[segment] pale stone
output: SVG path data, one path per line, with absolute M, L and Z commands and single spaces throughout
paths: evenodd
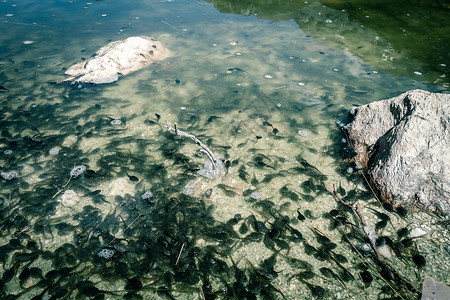
M 413 90 L 390 99 L 379 101 L 353 109 L 355 116 L 349 128 L 349 136 L 357 154 L 356 163 L 369 168 L 367 172 L 371 183 L 378 191 L 384 200 L 396 206 L 400 205 L 419 208 L 445 215 L 450 215 L 450 168 L 448 163 L 450 159 L 450 137 L 449 133 L 450 123 L 450 94 L 432 93 L 420 90 Z
M 77 194 L 74 190 L 66 190 L 62 196 L 61 197 L 61 202 L 64 206 L 68 207 L 72 207 L 78 203 L 79 202 L 79 198 Z
M 101 48 L 97 51 L 95 56 L 74 65 L 67 69 L 66 74 L 72 76 L 65 80 L 72 83 L 81 82 L 99 84 L 106 83 L 110 83 L 118 80 L 119 76 L 123 76 L 148 66 L 154 61 L 161 60 L 167 57 L 169 53 L 160 42 L 148 37 L 130 37 L 124 40 L 112 42 Z

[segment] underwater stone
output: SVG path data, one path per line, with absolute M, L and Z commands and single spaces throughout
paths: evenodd
M 114 125 L 118 125 L 122 124 L 122 121 L 119 119 L 113 119 L 115 120 L 111 120 L 110 124 L 114 126 Z
M 119 76 L 123 76 L 148 66 L 153 62 L 159 60 L 166 58 L 170 53 L 165 49 L 161 43 L 149 37 L 130 37 L 124 40 L 112 42 L 99 49 L 94 56 L 84 61 L 78 63 L 67 69 L 66 74 L 72 76 L 65 80 L 72 83 L 81 82 L 97 84 L 110 83 L 118 80 Z
M 51 148 L 49 151 L 49 154 L 52 155 L 56 155 L 60 152 L 60 148 L 56 147 L 53 147 L 55 148 Z
M 141 195 L 141 199 L 146 200 L 151 198 L 155 195 L 150 191 L 152 190 L 148 190 L 143 194 Z
M 183 194 L 187 195 L 188 196 L 194 196 L 194 190 L 190 188 L 185 188 L 183 192 Z
M 411 230 L 408 236 L 410 237 L 408 238 L 415 238 L 424 236 L 428 233 L 427 232 L 420 228 L 416 228 L 412 230 Z
M 77 177 L 81 175 L 85 172 L 86 168 L 87 167 L 83 165 L 79 165 L 75 167 L 70 171 L 70 175 L 73 177 Z
M 75 191 L 73 190 L 66 190 L 62 196 L 61 197 L 61 202 L 64 206 L 71 207 L 78 203 L 79 202 L 79 198 Z
M 113 257 L 116 252 L 115 250 L 107 248 L 100 250 L 97 254 L 98 256 L 107 260 Z
M 224 169 L 223 164 L 221 160 L 217 160 L 216 163 L 216 167 L 214 170 L 212 162 L 208 160 L 209 161 L 206 161 L 202 169 L 201 169 L 197 171 L 198 174 L 211 179 L 215 179 L 219 177 L 223 172 Z
M 212 194 L 212 189 L 210 188 L 205 191 L 205 196 L 208 197 Z
M 365 252 L 370 252 L 372 249 L 371 245 L 368 243 L 363 243 L 359 244 L 357 248 L 360 250 L 364 251 Z
M 3 153 L 6 155 L 11 155 L 13 152 L 13 150 L 7 149 L 8 150 L 4 150 Z
M 257 192 L 253 192 L 250 194 L 250 198 L 255 199 L 253 200 L 257 200 L 261 198 L 261 194 Z
M 304 130 L 298 130 L 297 134 L 298 133 L 300 136 L 305 136 L 309 135 L 309 132 Z
M 0 175 L 3 179 L 7 180 L 11 180 L 18 177 L 18 175 L 19 175 L 17 171 L 11 171 L 7 172 L 1 172 Z

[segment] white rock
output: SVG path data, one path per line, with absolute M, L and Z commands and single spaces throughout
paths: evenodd
M 62 196 L 61 197 L 61 202 L 64 206 L 68 207 L 72 207 L 73 206 L 79 202 L 79 198 L 75 191 L 73 190 L 66 190 Z
M 418 227 L 419 228 L 416 228 L 410 231 L 409 236 L 409 238 L 414 238 L 421 237 L 427 234 L 427 232 L 422 229 Z
M 149 37 L 130 37 L 125 40 L 117 41 L 111 43 L 101 48 L 97 51 L 95 56 L 82 62 L 76 64 L 67 69 L 66 74 L 72 76 L 65 80 L 72 83 L 79 82 L 93 83 L 97 84 L 114 82 L 118 80 L 119 75 L 123 76 L 150 65 L 153 61 L 165 59 L 169 54 L 161 43 Z

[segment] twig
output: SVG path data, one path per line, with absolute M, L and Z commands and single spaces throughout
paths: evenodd
M 214 170 L 217 168 L 217 159 L 211 150 L 205 145 L 197 138 L 193 135 L 187 133 L 178 129 L 177 123 L 174 123 L 174 128 L 172 127 L 168 121 L 166 121 L 166 126 L 169 131 L 174 131 L 178 136 L 192 139 L 196 144 L 202 148 L 201 152 L 206 154 L 211 162 Z
M 203 300 L 206 300 L 206 298 L 203 291 L 202 287 L 200 284 L 199 288 L 201 296 Z
M 175 263 L 175 267 L 177 265 L 179 261 L 183 250 L 185 245 L 185 243 L 183 243 L 180 250 Z
M 406 284 L 410 290 L 411 290 L 415 293 L 420 294 L 418 290 L 414 286 L 414 285 L 401 275 L 388 264 L 384 261 L 377 248 L 376 243 L 377 236 L 374 230 L 369 226 L 367 224 L 360 211 L 359 207 L 357 202 L 354 206 L 344 202 L 339 196 L 333 184 L 333 190 L 332 194 L 345 206 L 351 208 L 354 213 L 356 214 L 361 223 L 361 227 L 364 233 L 369 240 L 371 246 L 375 253 L 375 257 L 380 265 L 390 271 L 395 277 L 399 278 L 402 282 Z
M 122 233 L 125 233 L 127 229 L 129 229 L 142 214 L 141 212 L 130 224 L 126 227 Z M 117 238 L 118 237 L 114 237 L 114 239 L 109 242 L 109 245 L 111 245 Z

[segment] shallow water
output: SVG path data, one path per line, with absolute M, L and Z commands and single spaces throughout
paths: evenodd
M 359 229 L 348 224 L 359 222 L 329 193 L 335 185 L 347 202 L 361 201 L 368 223 L 376 229 L 379 236 L 389 236 L 396 252 L 388 261 L 419 290 L 425 273 L 449 284 L 445 270 L 449 268 L 447 230 L 425 213 L 401 215 L 380 207 L 359 173 L 348 173 L 353 165 L 348 158 L 345 136 L 335 124 L 336 119 L 345 121 L 350 107 L 395 96 L 404 91 L 418 88 L 436 92 L 449 90 L 445 52 L 448 40 L 442 41 L 441 60 L 420 60 L 410 53 L 400 55 L 388 35 L 357 20 L 353 11 L 313 1 L 296 6 L 280 2 L 276 8 L 263 1 L 236 2 L 230 1 L 96 1 L 91 3 L 59 0 L 51 4 L 32 1 L 0 2 L 0 86 L 1 115 L 0 171 L 18 171 L 18 178 L 1 181 L 1 296 L 56 298 L 181 298 L 188 299 L 239 298 L 339 298 L 414 297 L 403 281 L 385 277 L 371 254 L 356 251 L 365 241 Z M 171 56 L 109 85 L 64 84 L 64 69 L 92 55 L 108 42 L 138 35 L 153 36 L 171 51 Z M 216 180 L 198 176 L 196 172 L 208 159 L 191 140 L 178 138 L 164 126 L 166 120 L 202 140 L 225 163 L 225 173 Z M 420 227 L 429 234 L 409 241 L 399 230 Z M 87 167 L 78 177 L 69 173 L 80 164 Z M 122 120 L 121 124 L 112 125 L 110 120 Z M 153 196 L 142 197 L 149 189 Z

